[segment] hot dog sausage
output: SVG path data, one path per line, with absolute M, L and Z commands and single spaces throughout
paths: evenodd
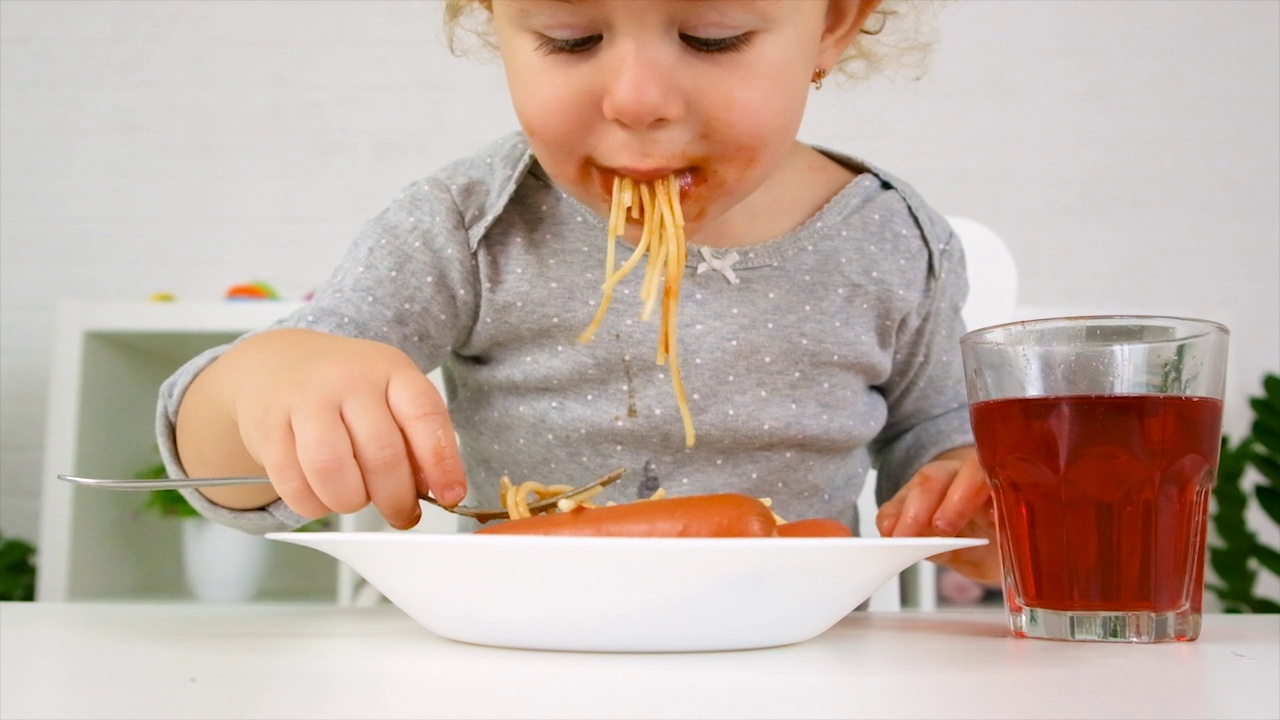
M 838 521 L 827 518 L 810 518 L 779 524 L 777 528 L 777 536 L 782 537 L 851 537 L 852 534 L 848 527 Z
M 538 515 L 483 527 L 475 532 L 481 534 L 519 534 L 640 537 L 773 537 L 777 526 L 771 511 L 757 499 L 738 494 L 726 493 L 661 499 L 594 508 L 576 508 L 568 512 Z

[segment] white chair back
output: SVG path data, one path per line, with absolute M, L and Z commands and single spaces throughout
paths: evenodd
M 948 221 L 963 245 L 969 281 L 969 294 L 962 311 L 963 318 L 969 330 L 1014 320 L 1017 291 L 1017 269 L 1012 255 L 1002 240 L 987 226 L 967 218 L 949 217 Z

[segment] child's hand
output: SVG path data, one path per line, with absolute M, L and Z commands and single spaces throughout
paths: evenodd
M 271 479 L 274 492 L 304 518 L 355 512 L 371 502 L 393 527 L 407 529 L 422 517 L 417 494 L 430 491 L 442 503 L 453 506 L 464 498 L 467 489 L 453 429 L 443 400 L 431 382 L 406 354 L 387 344 L 302 330 L 276 330 L 250 337 L 228 351 L 196 378 L 183 401 L 178 420 L 179 449 L 189 475 L 199 472 L 194 465 L 218 457 L 241 456 L 240 465 L 258 465 Z M 238 474 L 224 464 L 211 474 Z
M 948 537 L 955 536 L 985 538 L 990 541 L 987 545 L 948 552 L 931 558 L 936 563 L 953 569 L 972 579 L 989 584 L 999 584 L 1001 576 L 994 511 L 987 478 L 972 446 L 949 451 L 923 466 L 898 493 L 881 507 L 876 520 L 877 527 L 882 537 L 939 536 Z

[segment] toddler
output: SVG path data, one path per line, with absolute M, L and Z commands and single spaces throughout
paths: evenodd
M 986 480 L 973 451 L 958 345 L 967 288 L 962 250 L 947 223 L 909 185 L 865 161 L 796 139 L 807 98 L 833 71 L 872 58 L 866 43 L 898 10 L 875 0 L 645 0 L 449 0 L 445 18 L 481 32 L 500 53 L 520 129 L 404 188 L 358 235 L 341 263 L 301 309 L 274 325 L 192 359 L 162 386 L 158 435 L 172 477 L 268 475 L 273 484 L 187 491 L 202 514 L 256 532 L 296 527 L 311 518 L 374 506 L 394 528 L 410 528 L 420 519 L 419 492 L 449 504 L 496 505 L 500 477 L 578 485 L 619 466 L 629 471 L 596 500 L 634 501 L 662 488 L 668 496 L 730 492 L 769 499 L 781 518 L 835 517 L 857 531 L 856 500 L 872 467 L 878 471 L 879 531 L 888 536 L 959 534 L 992 538 L 992 544 L 937 558 L 972 578 L 996 581 L 998 565 Z M 640 201 L 618 221 L 610 202 L 622 181 L 636 189 L 668 189 L 667 254 L 661 258 L 664 319 L 643 320 L 647 255 L 629 275 L 618 272 L 642 242 L 657 205 Z M 424 373 L 441 367 L 448 404 Z M 608 309 L 593 327 L 611 276 Z

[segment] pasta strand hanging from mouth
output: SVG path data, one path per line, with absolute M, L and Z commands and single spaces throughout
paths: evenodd
M 684 426 L 686 446 L 691 448 L 695 442 L 695 434 L 678 360 L 676 327 L 679 293 L 687 256 L 682 209 L 680 205 L 678 180 L 674 174 L 649 182 L 636 182 L 632 178 L 614 177 L 608 225 L 605 281 L 602 286 L 602 298 L 594 318 L 578 338 L 581 343 L 589 342 L 598 330 L 612 298 L 613 290 L 638 264 L 647 252 L 648 258 L 641 285 L 642 319 L 648 321 L 659 302 L 661 311 L 656 356 L 657 364 L 669 366 L 673 387 Z M 628 213 L 633 218 L 642 218 L 641 238 L 634 252 L 622 266 L 616 269 L 616 237 L 625 234 Z

